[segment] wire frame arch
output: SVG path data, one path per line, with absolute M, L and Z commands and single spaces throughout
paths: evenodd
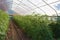
M 50 6 L 51 5 L 46 2 L 47 1 L 41 0 L 52 9 L 54 10 L 57 16 L 58 16 L 58 14 L 56 10 L 52 7 Z
M 29 0 L 26 1 L 28 2 L 37 8 L 36 8 L 33 9 L 24 3 L 23 3 L 23 0 L 20 1 L 20 0 L 17 0 L 18 1 L 21 2 L 18 4 L 16 2 L 13 2 L 18 5 L 19 8 L 22 7 L 24 10 L 27 10 L 27 11 L 32 12 L 34 10 L 38 8 L 39 10 L 41 10 L 44 14 L 47 14 L 46 11 L 44 11 L 44 9 L 41 9 L 41 7 L 44 7 L 44 6 L 49 6 L 50 8 L 55 11 L 55 14 L 58 16 L 58 14 L 57 11 L 50 4 L 53 4 L 59 2 L 60 0 L 57 0 L 58 1 L 52 2 L 52 3 L 47 3 L 46 1 L 42 0 L 45 3 L 45 5 L 42 5 L 40 6 L 39 7 L 37 6 L 39 3 L 36 5 Z M 23 6 L 20 6 L 20 3 L 22 3 Z M 29 9 L 26 9 L 25 7 L 29 8 Z M 7 3 L 9 3 L 8 1 Z M 24 8 L 23 6 L 25 6 Z M 29 11 L 30 10 L 30 11 Z
M 30 1 L 28 0 L 26 0 L 37 8 L 41 10 L 43 12 L 44 12 L 45 15 L 47 13 L 39 7 L 36 6 L 38 5 L 36 5 Z

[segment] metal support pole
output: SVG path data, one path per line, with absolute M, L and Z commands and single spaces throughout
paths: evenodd
M 57 16 L 58 16 L 58 15 L 57 11 L 46 2 L 47 1 L 42 0 L 44 3 L 54 10 Z
M 36 6 L 38 5 L 36 5 L 30 1 L 28 0 L 27 1 L 37 8 L 38 8 L 43 12 L 44 12 L 45 15 L 47 13 L 39 7 Z

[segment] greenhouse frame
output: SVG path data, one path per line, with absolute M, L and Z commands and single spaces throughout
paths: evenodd
M 0 0 L 0 40 L 60 40 L 60 0 Z

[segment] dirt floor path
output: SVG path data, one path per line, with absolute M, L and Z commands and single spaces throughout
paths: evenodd
M 6 36 L 6 40 L 31 40 L 25 36 L 20 28 L 17 27 L 13 22 L 14 21 L 10 21 L 9 29 L 7 35 Z

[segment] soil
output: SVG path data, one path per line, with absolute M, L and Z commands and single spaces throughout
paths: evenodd
M 18 25 L 17 27 L 13 21 L 10 21 L 10 23 L 8 31 L 6 36 L 6 40 L 30 40 L 30 38 L 26 37 L 22 30 L 19 28 L 18 29 Z

